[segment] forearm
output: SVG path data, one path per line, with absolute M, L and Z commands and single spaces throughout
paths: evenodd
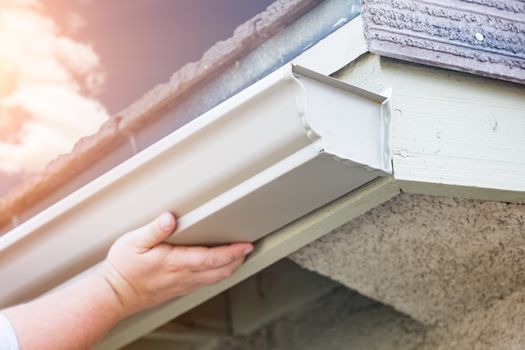
M 123 318 L 124 314 L 122 307 L 112 288 L 100 273 L 93 273 L 76 283 L 26 304 L 22 304 L 8 309 L 3 312 L 11 323 L 16 333 L 21 350 L 40 349 L 44 350 L 51 349 L 55 350 L 68 349 L 88 349 L 92 347 L 117 323 Z

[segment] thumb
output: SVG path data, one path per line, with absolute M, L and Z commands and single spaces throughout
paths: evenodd
M 129 234 L 133 243 L 137 248 L 146 249 L 150 249 L 166 240 L 173 232 L 176 225 L 176 221 L 172 213 L 168 212 L 165 212 L 149 223 L 144 226 L 130 232 Z

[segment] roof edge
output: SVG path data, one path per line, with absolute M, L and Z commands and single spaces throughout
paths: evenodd
M 137 101 L 105 122 L 96 133 L 82 138 L 76 143 L 70 153 L 59 155 L 40 172 L 27 177 L 23 181 L 8 192 L 4 198 L 0 199 L 0 229 L 5 229 L 18 224 L 20 220 L 19 216 L 28 208 L 43 201 L 59 187 L 69 182 L 78 174 L 104 155 L 104 150 L 108 150 L 123 142 L 127 136 L 158 117 L 158 112 L 186 95 L 201 84 L 214 78 L 225 68 L 243 57 L 320 3 L 320 0 L 277 0 L 264 11 L 238 27 L 231 38 L 217 43 L 205 52 L 199 61 L 187 64 L 171 76 L 169 82 L 156 86 Z

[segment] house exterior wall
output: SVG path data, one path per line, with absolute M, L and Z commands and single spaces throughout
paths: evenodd
M 383 350 L 414 350 L 419 348 L 423 343 L 426 330 L 424 326 L 386 306 L 374 302 L 348 289 L 341 288 L 272 323 L 267 325 L 247 336 L 230 337 L 219 342 L 208 349 L 213 350 L 242 350 L 246 349 L 255 350 L 333 350 L 350 349 Z
M 425 324 L 442 324 L 461 319 L 465 314 L 487 307 L 498 300 L 508 297 L 513 293 L 522 290 L 525 280 L 522 266 L 525 259 L 525 205 L 487 201 L 481 201 L 442 197 L 402 194 L 346 224 L 290 256 L 294 261 L 305 267 L 329 277 L 374 299 L 389 305 Z
M 291 255 L 291 259 L 302 266 L 338 281 L 350 288 L 337 290 L 245 336 L 228 337 L 213 344 L 212 350 L 239 349 L 375 349 L 379 350 L 522 349 L 525 343 L 525 296 L 523 266 L 525 255 L 525 205 L 521 204 L 419 195 L 401 194 Z M 354 294 L 353 287 L 365 295 Z
M 466 314 L 459 320 L 436 326 L 425 325 L 389 307 L 373 301 L 348 289 L 339 289 L 269 324 L 246 336 L 224 337 L 208 344 L 201 349 L 218 350 L 239 350 L 243 349 L 264 350 L 270 349 L 281 350 L 319 350 L 363 349 L 370 350 L 429 350 L 472 349 L 483 350 L 506 349 L 522 349 L 525 342 L 525 293 L 521 290 L 488 306 Z
M 377 92 L 392 87 L 392 144 L 394 175 L 402 190 L 407 192 L 520 202 L 525 201 L 525 116 L 525 89 L 520 85 L 453 71 L 420 65 L 382 57 L 372 54 L 366 54 L 335 74 L 338 79 Z

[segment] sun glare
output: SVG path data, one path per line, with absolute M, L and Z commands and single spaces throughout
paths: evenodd
M 69 151 L 76 140 L 87 134 L 93 133 L 108 116 L 106 109 L 95 99 L 104 81 L 104 73 L 98 56 L 90 46 L 77 42 L 61 34 L 59 26 L 47 16 L 38 0 L 1 0 L 0 5 L 0 172 L 30 173 L 40 170 L 47 162 L 58 154 Z M 71 14 L 77 23 L 81 23 L 81 15 Z

